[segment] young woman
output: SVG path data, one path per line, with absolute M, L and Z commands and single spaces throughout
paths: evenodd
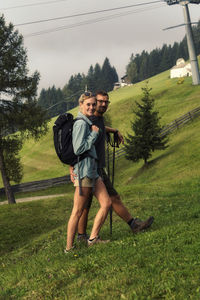
M 74 151 L 76 155 L 80 155 L 87 151 L 88 155 L 74 166 L 75 182 L 74 204 L 70 218 L 68 222 L 67 235 L 67 244 L 65 252 L 69 251 L 73 248 L 73 244 L 79 220 L 82 214 L 83 210 L 87 205 L 89 196 L 92 191 L 98 200 L 100 205 L 100 208 L 96 215 L 90 237 L 88 241 L 88 246 L 98 243 L 107 241 L 100 240 L 98 234 L 106 218 L 111 202 L 104 184 L 97 172 L 97 157 L 94 144 L 98 136 L 99 128 L 91 123 L 88 117 L 94 115 L 96 104 L 96 99 L 89 91 L 81 95 L 79 101 L 80 111 L 78 115 L 79 120 L 74 123 L 72 138 Z M 80 195 L 79 188 L 81 182 L 81 193 Z M 78 180 L 78 174 L 80 174 L 80 180 Z

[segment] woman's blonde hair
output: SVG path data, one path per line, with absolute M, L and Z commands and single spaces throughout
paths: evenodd
M 84 102 L 86 100 L 90 98 L 91 98 L 95 97 L 92 92 L 88 91 L 84 92 L 80 97 L 79 100 L 79 104 Z

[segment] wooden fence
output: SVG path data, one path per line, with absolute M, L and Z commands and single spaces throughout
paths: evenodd
M 34 191 L 44 189 L 49 187 L 56 186 L 66 183 L 70 183 L 70 177 L 68 176 L 64 176 L 62 177 L 55 178 L 44 180 L 31 182 L 14 185 L 12 187 L 13 191 L 16 192 L 21 192 Z M 161 135 L 165 135 L 170 133 L 182 127 L 187 123 L 193 120 L 199 116 L 200 116 L 200 107 L 197 107 L 180 117 L 176 119 L 172 122 L 165 126 L 161 133 Z M 118 149 L 116 149 L 115 153 L 115 157 L 118 158 L 125 155 L 125 148 L 126 147 L 122 146 Z M 0 195 L 2 195 L 5 193 L 4 188 L 0 188 Z M 112 156 L 112 152 L 110 148 L 110 156 Z
M 200 114 L 200 107 L 198 107 L 192 110 L 180 117 L 176 119 L 164 127 L 164 128 L 161 133 L 162 136 L 170 133 L 177 129 L 178 129 L 182 127 L 187 123 L 198 117 Z
M 12 189 L 14 193 L 19 192 L 26 192 L 40 190 L 45 189 L 49 187 L 57 186 L 63 184 L 71 182 L 70 179 L 69 175 L 60 177 L 56 178 L 53 178 L 45 180 L 36 181 L 25 183 L 14 185 L 13 184 Z M 0 195 L 4 195 L 5 193 L 5 192 L 4 188 L 1 188 L 0 191 Z
M 187 123 L 194 120 L 196 118 L 200 116 L 200 107 L 198 107 L 192 110 L 180 117 L 176 119 L 170 123 L 165 126 L 161 132 L 161 136 L 163 136 L 169 134 L 178 129 L 182 127 Z M 118 158 L 125 155 L 125 148 L 126 147 L 122 146 L 118 149 L 116 149 L 115 153 L 115 157 Z M 112 156 L 112 152 L 110 150 L 110 156 Z

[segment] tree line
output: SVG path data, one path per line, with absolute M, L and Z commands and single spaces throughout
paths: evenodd
M 141 54 L 131 55 L 130 60 L 126 68 L 127 76 L 128 80 L 132 83 L 135 83 L 146 79 L 169 69 L 175 65 L 178 58 L 183 58 L 188 61 L 189 56 L 187 46 L 187 41 L 185 36 L 180 43 L 176 42 L 172 45 L 168 45 L 164 44 L 161 48 L 157 48 L 153 50 L 149 53 L 147 51 L 143 50 Z M 195 44 L 196 49 L 196 53 L 199 54 L 200 52 L 200 20 L 197 25 L 193 27 L 193 33 Z
M 112 90 L 115 82 L 119 80 L 115 68 L 111 66 L 108 58 L 105 59 L 102 67 L 97 63 L 95 67 L 91 66 L 88 71 L 87 75 L 78 73 L 77 75 L 71 76 L 68 82 L 63 89 L 56 89 L 55 86 L 46 90 L 42 90 L 38 101 L 36 101 L 37 88 L 40 76 L 37 71 L 30 75 L 27 66 L 28 57 L 25 48 L 24 50 L 23 38 L 12 24 L 7 24 L 3 16 L 0 16 L 0 55 L 1 59 L 0 68 L 0 170 L 7 197 L 9 203 L 15 203 L 15 198 L 9 181 L 20 182 L 23 174 L 19 153 L 25 140 L 31 137 L 37 139 L 48 131 L 48 118 L 46 112 L 50 112 L 53 109 L 54 116 L 73 107 L 77 104 L 79 96 L 86 88 L 94 92 L 99 89 L 103 89 L 107 91 Z M 139 147 L 133 151 L 128 147 L 127 150 L 127 158 L 135 161 L 143 157 L 145 164 L 154 149 L 164 149 L 166 146 L 166 142 L 158 139 L 156 134 L 161 131 L 159 130 L 157 113 L 150 113 L 153 106 L 153 101 L 149 96 L 150 91 L 147 87 L 144 91 L 143 105 L 137 104 L 139 109 L 136 113 L 137 117 L 141 117 L 140 122 L 133 126 L 133 132 L 137 127 L 140 139 L 141 132 L 147 132 L 145 125 L 150 118 L 152 121 L 150 128 L 154 128 L 150 135 L 155 143 L 153 145 L 151 140 L 147 140 L 148 151 L 140 155 L 142 150 L 139 146 L 140 140 L 134 138 L 130 135 L 128 136 L 131 147 L 134 144 Z M 185 37 L 180 44 L 174 43 L 173 47 L 164 45 L 161 50 L 155 49 L 150 53 L 157 63 L 157 69 L 155 68 L 149 76 L 155 75 L 155 72 L 162 72 L 161 66 L 168 69 L 167 62 L 169 62 L 169 49 L 177 52 L 171 56 L 178 58 L 183 57 L 187 60 L 188 56 Z M 139 55 L 130 57 L 137 67 L 140 57 L 145 57 L 145 61 L 141 61 L 141 68 L 145 65 L 143 76 L 147 76 L 147 67 L 150 60 L 150 55 L 144 51 Z M 199 35 L 200 25 L 200 21 L 197 26 L 193 28 L 197 50 L 198 54 L 200 51 L 200 39 Z M 162 57 L 162 64 L 158 58 Z M 61 108 L 56 104 L 60 102 Z
M 72 75 L 66 84 L 63 89 L 57 88 L 54 86 L 47 89 L 42 89 L 38 100 L 38 104 L 47 111 L 49 117 L 52 117 L 69 110 L 76 106 L 77 106 L 79 96 L 86 88 L 91 91 L 94 92 L 101 89 L 105 90 L 109 92 L 113 89 L 114 83 L 118 81 L 118 75 L 114 66 L 111 66 L 109 59 L 106 57 L 101 67 L 97 62 L 94 67 L 91 65 L 86 75 L 84 73 Z M 139 54 L 132 54 L 128 64 L 126 67 L 126 73 L 129 82 L 134 83 L 141 81 L 167 70 L 174 66 L 178 58 L 183 58 L 187 61 L 189 57 L 188 53 L 186 35 L 180 43 L 176 42 L 172 45 L 165 44 L 160 48 L 153 49 L 150 53 L 144 50 Z M 196 53 L 200 53 L 200 20 L 197 25 L 193 26 L 193 32 L 196 49 Z
M 78 100 L 81 94 L 84 92 L 86 88 L 94 93 L 98 90 L 102 89 L 107 91 L 111 91 L 114 87 L 114 83 L 118 81 L 118 75 L 114 66 L 111 66 L 109 59 L 105 57 L 102 68 L 97 62 L 94 67 L 91 65 L 87 73 L 87 75 L 79 73 L 71 76 L 68 82 L 61 91 L 60 87 L 57 90 L 54 86 L 46 90 L 42 89 L 38 100 L 38 104 L 43 108 L 46 109 L 49 117 L 52 117 L 69 110 L 74 107 L 78 105 Z

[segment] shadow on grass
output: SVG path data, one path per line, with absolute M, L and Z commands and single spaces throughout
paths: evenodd
M 136 172 L 133 176 L 129 178 L 128 183 L 144 174 L 145 172 L 153 167 L 161 160 L 168 157 L 168 156 L 172 154 L 176 151 L 179 146 L 183 145 L 187 142 L 183 140 L 175 145 L 170 147 L 170 150 L 169 150 L 155 158 L 156 159 L 153 159 L 146 164 L 145 164 L 139 169 Z
M 161 91 L 154 94 L 153 93 L 153 98 L 155 98 L 157 100 L 163 97 L 165 94 L 169 93 L 169 89 L 165 89 Z

